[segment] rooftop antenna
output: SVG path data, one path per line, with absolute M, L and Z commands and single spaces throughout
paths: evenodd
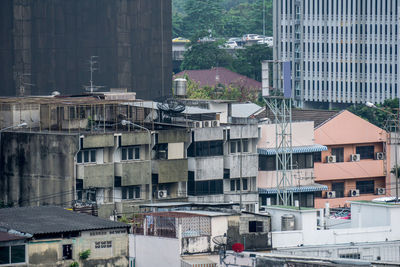
M 30 73 L 19 73 L 17 72 L 16 74 L 18 82 L 19 88 L 19 96 L 23 97 L 25 94 L 25 86 L 34 86 L 34 84 L 24 82 L 24 77 L 28 76 L 32 76 L 31 75 Z
M 98 62 L 96 59 L 99 57 L 97 56 L 91 56 L 89 61 L 90 67 L 90 85 L 88 86 L 84 86 L 86 90 L 92 93 L 100 88 L 102 88 L 105 86 L 98 86 L 94 85 L 93 77 L 93 73 L 98 70 L 99 70 L 98 66 Z

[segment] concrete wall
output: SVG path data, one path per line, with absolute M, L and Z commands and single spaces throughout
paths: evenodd
M 180 251 L 181 251 L 179 239 L 171 238 L 167 238 L 152 236 L 134 235 L 130 234 L 129 237 L 130 244 L 129 249 L 129 257 L 136 257 L 136 267 L 161 266 L 180 266 Z
M 158 173 L 158 182 L 161 183 L 169 183 L 183 181 L 187 181 L 188 173 L 188 160 L 186 159 L 177 159 L 173 160 L 161 160 L 153 161 L 153 163 L 156 173 Z
M 188 130 L 179 130 L 176 129 L 172 130 L 158 131 L 158 143 L 168 143 L 185 142 L 189 142 L 190 140 L 190 134 L 186 131 Z
M 105 229 L 100 231 L 92 231 L 82 232 L 80 237 L 78 237 L 67 239 L 44 240 L 30 241 L 28 248 L 29 266 L 55 266 L 59 265 L 64 266 L 68 266 L 75 261 L 84 266 L 97 266 L 99 265 L 107 267 L 118 266 L 127 266 L 128 262 L 128 234 L 126 229 Z M 72 260 L 63 260 L 62 255 L 63 251 L 61 247 L 65 244 L 72 244 Z M 88 259 L 84 261 L 80 260 L 79 253 L 89 249 L 90 251 L 90 255 Z M 101 242 L 106 242 L 111 241 L 108 245 L 102 247 Z M 89 235 L 95 232 L 97 235 Z
M 230 137 L 231 139 L 250 138 L 258 138 L 258 126 L 256 125 L 238 125 L 240 126 L 231 125 L 230 128 Z
M 143 131 L 142 132 L 136 131 L 138 132 L 127 133 L 123 133 L 121 137 L 121 145 L 124 146 L 140 145 L 145 144 L 149 144 L 150 142 L 149 134 L 147 132 Z
M 9 96 L 18 94 L 18 81 L 15 77 L 15 73 L 28 73 L 32 75 L 24 77 L 24 82 L 34 84 L 25 88 L 25 95 L 44 95 L 56 90 L 64 94 L 82 93 L 82 86 L 89 83 L 89 68 L 87 62 L 91 56 L 97 56 L 99 70 L 94 73 L 95 84 L 113 88 L 126 88 L 137 93 L 138 98 L 150 99 L 171 94 L 172 53 L 171 40 L 172 31 L 171 22 L 171 1 L 126 0 L 118 1 L 65 1 L 7 0 L 1 1 L 0 14 L 2 20 L 0 31 L 0 61 L 4 64 L 0 71 L 0 83 L 2 87 L 0 94 Z
M 77 178 L 83 179 L 83 188 L 86 189 L 93 187 L 100 188 L 106 188 L 113 187 L 114 181 L 114 163 L 108 163 L 106 164 L 98 164 L 80 165 L 82 164 L 77 165 Z
M 194 171 L 195 173 L 195 180 L 205 180 L 218 179 L 222 179 L 223 175 L 223 156 L 214 156 L 210 157 L 203 157 L 189 158 L 188 161 L 188 170 L 190 171 Z
M 224 156 L 224 168 L 229 169 L 230 169 L 230 178 L 239 178 L 240 176 L 240 166 L 242 166 L 242 177 L 253 177 L 257 176 L 258 170 L 258 154 L 244 153 L 242 154 L 232 154 Z
M 113 134 L 101 134 L 97 135 L 94 134 L 86 136 L 83 139 L 83 149 L 91 148 L 108 147 L 113 147 L 114 145 L 114 138 Z
M 194 137 L 196 142 L 204 141 L 217 140 L 223 140 L 223 131 L 221 127 L 209 127 L 207 128 L 197 128 L 193 129 L 194 133 Z
M 300 230 L 309 231 L 317 229 L 317 210 L 311 209 L 304 209 L 299 210 L 294 208 L 284 208 L 279 207 L 267 206 L 266 210 L 271 216 L 271 226 L 272 231 L 281 231 L 281 221 L 282 221 L 281 217 L 286 214 L 295 215 L 295 230 Z
M 20 132 L 2 132 L 1 137 L 0 183 L 0 199 L 7 203 L 11 202 L 18 206 L 54 204 L 61 204 L 72 202 L 75 183 L 74 162 L 74 157 L 78 151 L 79 143 L 79 136 L 71 134 L 59 134 Z
M 151 165 L 150 161 L 131 161 L 125 162 L 115 163 L 116 167 L 116 174 L 121 177 L 121 185 L 124 186 L 136 185 L 149 184 L 151 177 Z

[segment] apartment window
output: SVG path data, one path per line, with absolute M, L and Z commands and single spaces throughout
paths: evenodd
M 263 232 L 263 222 L 261 221 L 249 221 L 249 232 L 252 233 L 259 232 Z
M 122 183 L 121 182 L 122 177 L 120 176 L 115 176 L 114 179 L 114 187 L 121 187 Z
M 370 181 L 357 181 L 356 184 L 356 189 L 358 189 L 361 195 L 362 194 L 373 194 L 375 192 L 374 187 L 374 181 L 372 180 L 368 180 Z
M 308 154 L 294 154 L 292 155 L 293 167 L 294 169 L 298 169 L 313 168 L 313 155 L 310 153 L 306 153 Z
M 339 182 L 337 183 L 332 183 L 332 191 L 335 191 L 336 193 L 336 197 L 339 198 L 344 197 L 344 182 Z
M 357 146 L 356 149 L 356 154 L 360 154 L 360 159 L 374 159 L 374 146 Z
M 335 156 L 336 156 L 336 162 L 343 162 L 344 160 L 344 149 L 343 147 L 339 147 L 337 148 L 332 148 L 331 150 L 331 154 Z
M 273 156 L 259 155 L 259 170 L 264 171 L 271 171 L 276 170 L 276 160 L 275 156 Z
M 242 180 L 242 184 L 243 190 L 248 190 L 248 179 L 247 178 L 243 178 Z
M 240 191 L 240 179 L 231 179 L 230 182 L 230 191 Z M 248 179 L 246 178 L 242 178 L 242 190 L 248 190 Z
M 62 246 L 63 250 L 63 260 L 67 260 L 72 259 L 72 244 L 67 244 Z
M 203 142 L 194 142 L 189 146 L 188 151 L 188 156 L 191 157 L 195 157 L 216 156 L 222 156 L 223 154 L 223 141 L 205 141 Z
M 77 157 L 77 163 L 95 163 L 96 161 L 96 150 L 82 150 L 78 152 Z
M 1 246 L 0 249 L 0 265 L 5 264 L 25 263 L 25 245 L 18 245 L 16 246 Z
M 140 158 L 140 148 L 136 146 L 134 147 L 125 147 L 121 149 L 121 159 L 124 160 L 139 160 Z
M 126 187 L 122 187 L 122 199 L 139 199 L 140 197 L 140 186 L 124 186 Z

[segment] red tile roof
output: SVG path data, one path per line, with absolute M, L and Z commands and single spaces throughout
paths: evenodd
M 261 90 L 262 86 L 261 82 L 255 80 L 240 74 L 231 71 L 227 69 L 222 67 L 217 67 L 219 68 L 214 68 L 206 70 L 187 70 L 177 73 L 173 78 L 183 77 L 186 73 L 190 79 L 198 83 L 201 87 L 206 86 L 214 87 L 218 84 L 222 84 L 227 86 L 234 84 L 243 84 L 247 88 L 252 89 Z

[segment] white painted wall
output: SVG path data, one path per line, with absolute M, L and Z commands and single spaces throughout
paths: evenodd
M 180 143 L 168 143 L 168 159 L 183 159 L 184 157 L 184 143 L 182 142 Z
M 136 258 L 136 267 L 163 266 L 180 266 L 180 250 L 179 239 L 172 238 L 168 238 L 149 236 L 137 235 L 129 234 L 129 256 L 132 257 L 138 256 Z
M 317 229 L 317 210 L 311 209 L 299 209 L 301 210 L 283 208 L 270 206 L 266 206 L 266 211 L 271 214 L 271 223 L 272 231 L 281 231 L 281 217 L 286 214 L 290 214 L 295 216 L 295 230 L 311 231 Z
M 214 252 L 215 245 L 216 245 L 213 241 L 212 243 L 212 238 L 216 236 L 223 235 L 226 233 L 227 233 L 228 225 L 228 217 L 226 216 L 221 216 L 217 217 L 211 217 L 211 248 Z

